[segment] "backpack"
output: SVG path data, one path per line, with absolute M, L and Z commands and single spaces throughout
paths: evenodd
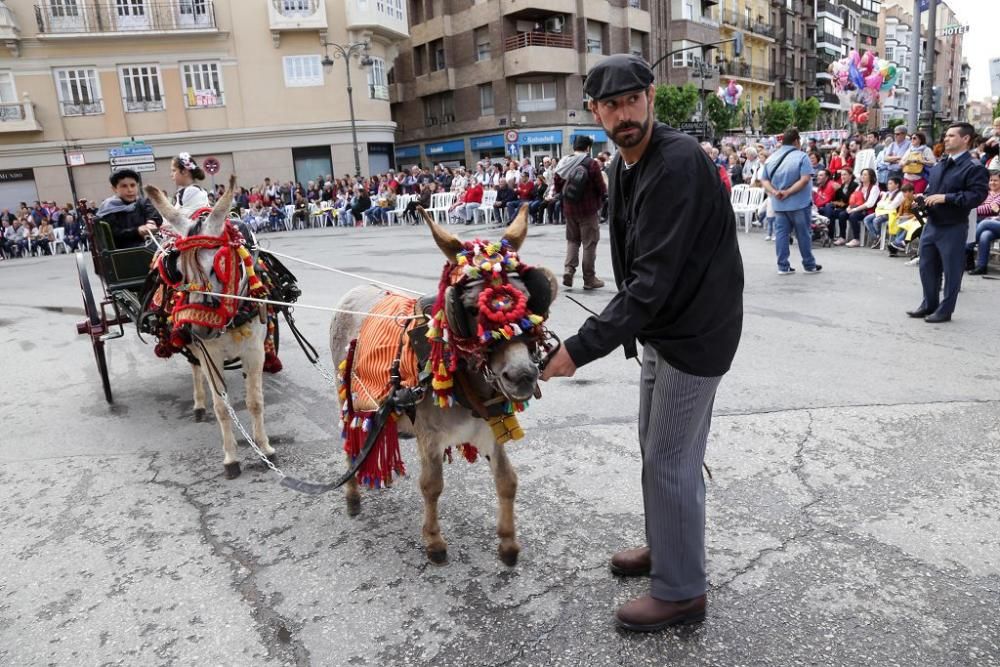
M 573 202 L 578 202 L 583 199 L 590 179 L 589 172 L 589 165 L 593 160 L 588 156 L 574 166 L 567 176 L 562 190 L 563 198 L 568 201 Z

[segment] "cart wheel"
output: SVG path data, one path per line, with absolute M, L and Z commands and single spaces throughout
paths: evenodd
M 102 319 L 95 300 L 88 275 L 85 258 L 82 253 L 76 253 L 76 259 L 79 279 L 84 305 L 85 312 L 89 326 L 89 333 L 105 397 L 109 404 L 113 403 L 113 397 L 110 384 L 110 380 L 104 347 L 106 343 L 100 338 L 103 332 Z

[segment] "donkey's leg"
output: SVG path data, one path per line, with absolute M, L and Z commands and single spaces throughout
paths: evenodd
M 499 557 L 506 566 L 516 566 L 520 548 L 515 536 L 514 503 L 517 487 L 517 476 L 507 456 L 503 445 L 498 444 L 493 447 L 492 453 L 489 458 L 495 481 L 498 503 L 497 535 L 500 539 L 498 550 Z
M 213 388 L 212 393 L 214 411 L 219 425 L 223 440 L 225 478 L 234 479 L 240 475 L 241 471 L 237 451 L 236 443 L 229 414 L 223 401 L 214 388 L 209 361 L 201 350 L 196 349 L 195 353 L 200 363 L 201 370 L 205 378 Z M 223 351 L 215 340 L 204 345 L 212 364 L 221 371 L 224 361 Z M 217 378 L 216 383 L 221 382 Z M 222 390 L 221 385 L 217 389 Z
M 205 379 L 199 366 L 194 364 L 190 364 L 192 372 L 194 407 L 194 417 L 196 422 L 204 422 L 206 401 L 205 392 Z
M 447 545 L 441 534 L 438 518 L 438 500 L 443 489 L 443 452 L 438 442 L 427 442 L 418 440 L 418 448 L 421 460 L 420 486 L 424 499 L 424 521 L 422 529 L 422 535 L 427 556 L 434 564 L 444 564 L 447 560 Z
M 259 448 L 272 462 L 276 462 L 276 453 L 269 443 L 264 423 L 263 373 L 264 354 L 262 333 L 261 337 L 253 336 L 240 352 L 241 361 L 245 378 L 246 401 L 247 407 L 252 419 L 254 440 Z M 259 326 L 262 332 L 266 332 L 265 325 L 256 323 L 252 326 Z
M 345 497 L 348 515 L 352 517 L 359 515 L 361 510 L 361 496 L 356 476 L 354 476 L 345 484 Z M 350 456 L 345 457 L 349 468 L 352 462 Z

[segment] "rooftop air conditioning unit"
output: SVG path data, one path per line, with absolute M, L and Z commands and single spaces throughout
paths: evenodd
M 544 26 L 546 32 L 550 32 L 561 33 L 563 30 L 565 22 L 565 18 L 558 16 L 552 17 L 545 20 Z

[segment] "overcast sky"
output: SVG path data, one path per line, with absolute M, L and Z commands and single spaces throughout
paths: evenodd
M 946 0 L 961 24 L 970 26 L 969 31 L 964 35 L 963 46 L 963 55 L 968 61 L 971 68 L 971 74 L 969 94 L 970 100 L 980 100 L 991 95 L 989 76 L 989 60 L 1000 56 L 1000 41 L 998 31 L 1000 24 L 1000 0 Z M 901 0 L 904 7 L 909 4 L 908 0 Z

